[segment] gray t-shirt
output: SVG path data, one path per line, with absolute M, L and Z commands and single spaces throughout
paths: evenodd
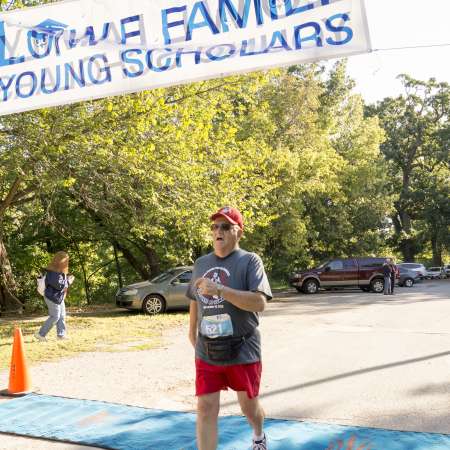
M 187 292 L 188 297 L 197 302 L 198 331 L 204 334 L 209 324 L 218 321 L 225 320 L 219 328 L 235 336 L 244 336 L 254 330 L 253 335 L 247 339 L 241 348 L 237 358 L 230 361 L 211 361 L 207 357 L 200 339 L 197 339 L 196 352 L 196 357 L 215 365 L 224 365 L 253 363 L 261 360 L 261 352 L 260 335 L 257 329 L 259 322 L 259 313 L 245 311 L 228 302 L 223 298 L 215 296 L 201 296 L 194 287 L 195 281 L 199 278 L 209 278 L 230 288 L 245 291 L 262 292 L 270 301 L 272 294 L 263 264 L 259 256 L 238 248 L 225 258 L 221 258 L 212 253 L 199 258 L 195 263 L 191 283 Z M 230 328 L 229 319 L 231 319 L 231 331 Z

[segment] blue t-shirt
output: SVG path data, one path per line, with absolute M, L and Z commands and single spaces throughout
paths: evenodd
M 257 329 L 259 322 L 259 313 L 245 311 L 228 302 L 223 297 L 200 295 L 194 284 L 198 278 L 208 278 L 225 286 L 238 290 L 259 292 L 265 295 L 268 300 L 272 298 L 271 290 L 263 264 L 259 256 L 238 248 L 225 258 L 221 258 L 212 253 L 199 258 L 194 265 L 192 279 L 187 292 L 188 297 L 197 302 L 198 331 L 207 336 L 209 330 L 214 330 L 210 336 L 214 338 L 220 335 L 245 336 L 254 330 L 253 335 L 247 339 L 241 348 L 237 358 L 230 361 L 211 361 L 207 357 L 200 339 L 197 339 L 196 352 L 196 357 L 201 359 L 211 364 L 220 365 L 253 363 L 261 360 L 261 352 L 260 335 Z

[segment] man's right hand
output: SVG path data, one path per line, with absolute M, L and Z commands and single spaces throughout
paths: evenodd
M 188 337 L 190 341 L 194 348 L 195 349 L 197 337 L 197 305 L 195 301 L 191 301 L 190 303 L 189 310 L 189 332 Z
M 196 345 L 197 335 L 198 334 L 195 334 L 189 333 L 189 339 L 191 343 L 195 350 Z

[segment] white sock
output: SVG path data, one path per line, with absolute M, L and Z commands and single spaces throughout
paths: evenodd
M 253 436 L 254 441 L 259 441 L 263 440 L 264 436 L 265 436 L 264 431 L 260 436 L 256 436 L 254 433 L 254 438 Z

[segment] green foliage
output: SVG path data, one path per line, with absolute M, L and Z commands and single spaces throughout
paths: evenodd
M 392 217 L 395 228 L 393 244 L 402 253 L 405 260 L 412 261 L 431 245 L 435 264 L 442 265 L 442 255 L 449 247 L 448 239 L 450 228 L 450 156 L 450 123 L 449 119 L 450 105 L 450 86 L 446 83 L 438 83 L 434 78 L 424 83 L 404 75 L 400 77 L 405 88 L 405 94 L 396 98 L 388 98 L 367 109 L 369 115 L 378 115 L 381 124 L 386 132 L 386 139 L 381 149 L 388 163 L 388 172 L 391 182 L 389 186 L 395 207 Z
M 267 264 L 274 276 L 280 278 L 296 267 L 309 265 L 329 256 L 351 256 L 357 254 L 378 253 L 383 246 L 385 237 L 383 220 L 388 211 L 388 203 L 381 201 L 384 183 L 384 162 L 379 152 L 379 147 L 383 134 L 376 120 L 364 118 L 362 99 L 351 94 L 352 82 L 345 77 L 345 62 L 337 64 L 329 74 L 324 74 L 315 66 L 292 68 L 288 71 L 277 73 L 273 81 L 264 91 L 265 98 L 269 105 L 272 126 L 267 138 L 279 157 L 280 169 L 277 188 L 272 192 L 270 204 L 265 213 L 273 218 L 268 227 L 261 229 L 253 239 L 252 245 L 266 256 Z
M 273 279 L 282 281 L 294 267 L 310 265 L 326 257 L 391 253 L 387 239 L 392 235 L 388 218 L 402 203 L 418 224 L 416 244 L 422 248 L 436 240 L 438 248 L 448 249 L 448 152 L 448 126 L 426 128 L 426 146 L 414 160 L 414 189 L 402 190 L 402 170 L 409 129 L 405 130 L 417 111 L 404 99 L 389 100 L 365 114 L 362 99 L 352 94 L 352 81 L 346 77 L 344 60 L 327 72 L 316 64 L 204 82 L 8 116 L 0 118 L 0 198 L 4 207 L 0 216 L 0 240 L 6 244 L 16 282 L 16 293 L 32 310 L 44 305 L 35 290 L 35 277 L 54 252 L 65 249 L 71 255 L 70 270 L 77 278 L 68 298 L 70 305 L 112 302 L 121 276 L 125 284 L 152 277 L 170 266 L 190 263 L 210 249 L 209 217 L 212 211 L 229 203 L 242 209 L 247 227 L 242 247 L 261 254 Z M 442 109 L 448 100 L 441 91 L 440 98 Z M 393 243 L 400 249 L 398 232 Z M 113 250 L 117 250 L 120 275 Z M 391 123 L 396 116 L 401 125 Z

